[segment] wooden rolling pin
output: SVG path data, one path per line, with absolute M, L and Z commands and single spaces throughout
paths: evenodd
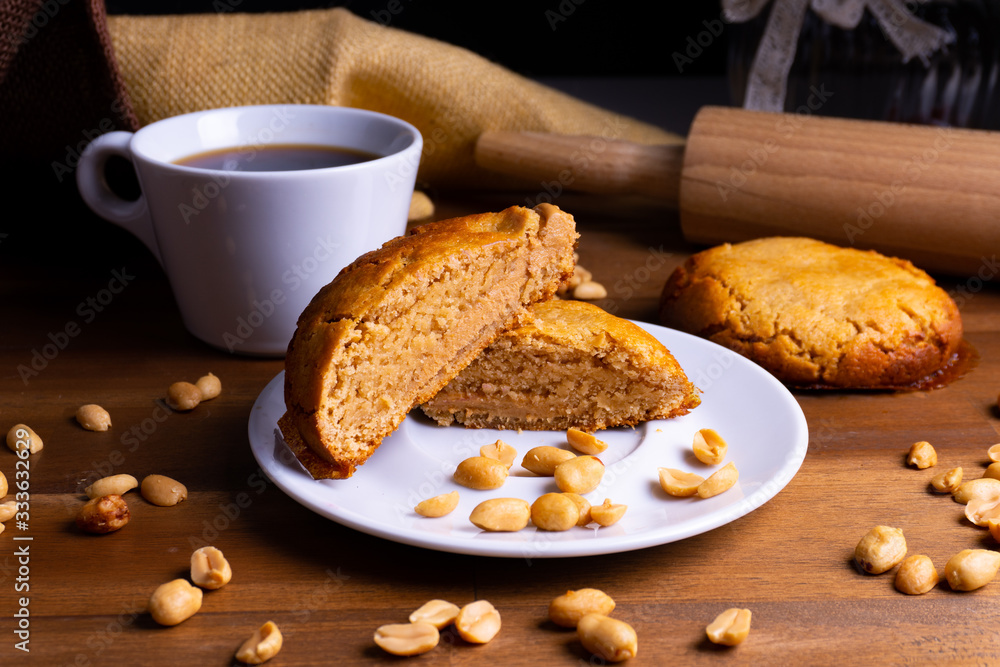
M 530 133 L 483 133 L 476 146 L 476 164 L 491 170 L 537 180 L 548 192 L 556 188 L 608 194 L 634 194 L 654 197 L 679 208 L 682 232 L 689 241 L 711 245 L 774 235 L 800 235 L 903 257 L 929 271 L 1000 280 L 996 254 L 1000 253 L 1000 133 L 788 114 L 753 112 L 733 108 L 705 107 L 697 114 L 685 144 L 673 146 L 650 146 L 601 138 Z

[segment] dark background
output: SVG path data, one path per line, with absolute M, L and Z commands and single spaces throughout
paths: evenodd
M 722 38 L 716 40 L 679 73 L 670 55 L 686 48 L 688 38 L 705 30 L 702 21 L 718 19 L 722 8 L 718 0 L 697 0 L 680 3 L 625 3 L 608 0 L 545 0 L 529 3 L 408 0 L 349 0 L 345 2 L 250 0 L 184 0 L 177 2 L 133 0 L 111 0 L 106 3 L 108 14 L 157 14 L 176 13 L 285 11 L 343 6 L 358 16 L 461 46 L 525 75 L 533 77 L 562 76 L 663 76 L 724 74 L 726 49 Z

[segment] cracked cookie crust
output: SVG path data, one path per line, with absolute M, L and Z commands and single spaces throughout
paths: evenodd
M 660 320 L 667 326 L 705 337 L 753 360 L 789 386 L 844 388 L 900 388 L 910 386 L 947 366 L 955 359 L 964 330 L 956 304 L 926 273 L 905 260 L 798 237 L 775 237 L 714 247 L 693 256 L 670 276 L 661 295 Z

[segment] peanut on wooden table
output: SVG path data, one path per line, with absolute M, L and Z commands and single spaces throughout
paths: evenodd
M 79 407 L 76 412 L 76 420 L 83 428 L 90 431 L 103 432 L 108 430 L 111 425 L 111 419 L 108 411 L 99 405 L 95 404 L 86 404 Z
M 235 657 L 238 661 L 252 665 L 262 664 L 277 655 L 283 645 L 283 636 L 277 625 L 271 621 L 267 621 L 246 640 L 236 652 Z
M 874 527 L 862 537 L 855 549 L 855 561 L 862 570 L 870 574 L 880 574 L 889 570 L 902 561 L 906 557 L 907 545 L 901 529 L 880 525 Z
M 577 624 L 578 637 L 585 648 L 599 658 L 612 662 L 621 662 L 637 656 L 637 634 L 632 626 L 621 620 L 597 613 L 590 613 L 582 617 Z

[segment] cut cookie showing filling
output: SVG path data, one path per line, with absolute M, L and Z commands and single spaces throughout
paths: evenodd
M 512 207 L 501 212 L 474 215 L 424 225 L 357 259 L 316 295 L 301 315 L 286 357 L 285 393 L 286 413 L 278 422 L 285 441 L 314 478 L 347 478 L 374 452 L 384 438 L 395 430 L 412 407 L 432 397 L 504 330 L 516 325 L 530 304 L 550 297 L 573 270 L 573 252 L 577 237 L 572 216 L 549 204 L 534 208 Z
M 441 425 L 456 423 L 478 428 L 541 430 L 559 430 L 574 427 L 590 431 L 683 415 L 701 403 L 698 393 L 670 352 L 657 339 L 633 323 L 611 315 L 596 306 L 578 301 L 550 300 L 531 307 L 532 321 L 502 335 L 421 409 Z

